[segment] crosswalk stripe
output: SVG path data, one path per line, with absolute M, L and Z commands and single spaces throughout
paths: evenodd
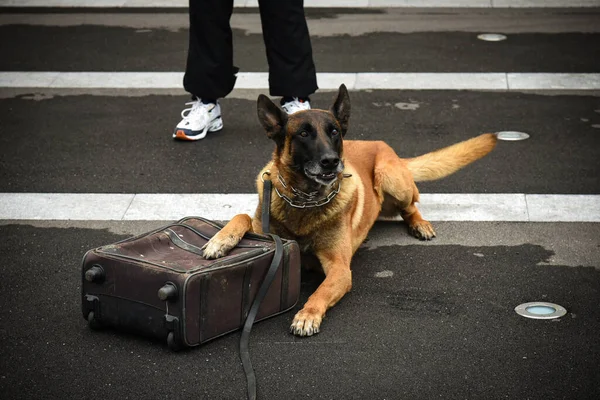
M 554 8 L 591 7 L 600 7 L 600 0 L 466 0 L 304 0 L 304 7 L 309 8 L 396 8 L 404 7 L 421 8 Z M 100 8 L 188 8 L 188 0 L 0 0 L 0 6 L 5 7 L 75 7 Z M 234 0 L 234 6 L 238 8 L 243 7 L 258 7 L 258 0 Z
M 333 73 L 324 72 L 316 74 L 320 89 L 337 89 L 342 82 L 351 90 L 385 89 L 398 90 L 562 90 L 600 90 L 600 73 L 392 73 L 388 72 L 370 73 Z M 7 88 L 96 89 L 182 89 L 183 73 L 179 72 L 0 72 L 0 87 Z M 262 72 L 239 73 L 236 85 L 236 89 L 268 89 L 268 73 Z
M 165 220 L 175 220 L 185 216 L 196 215 L 216 220 L 228 220 L 238 213 L 254 214 L 258 201 L 256 194 L 132 194 L 60 193 L 0 193 L 0 220 L 140 220 L 144 221 Z M 421 194 L 421 201 L 419 207 L 426 218 L 433 221 L 512 221 L 535 222 L 600 222 L 600 195 L 515 194 L 509 193 L 498 194 Z

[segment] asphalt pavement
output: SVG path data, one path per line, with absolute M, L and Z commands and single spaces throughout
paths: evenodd
M 597 60 L 600 56 L 597 44 L 600 39 L 599 33 L 514 33 L 509 40 L 493 44 L 478 39 L 472 32 L 420 32 L 399 34 L 391 32 L 373 32 L 358 36 L 342 35 L 314 37 L 312 41 L 315 62 L 322 71 L 335 72 L 376 71 L 397 72 L 465 72 L 600 72 Z M 65 27 L 11 25 L 0 27 L 0 49 L 15 55 L 0 60 L 0 71 L 180 71 L 187 57 L 187 30 L 147 29 L 90 25 Z M 269 70 L 264 50 L 257 52 L 263 45 L 262 34 L 234 29 L 234 58 L 241 71 L 259 72 Z M 61 57 L 52 57 L 58 47 Z
M 229 98 L 221 101 L 225 130 L 208 136 L 197 145 L 172 141 L 170 134 L 188 97 L 151 95 L 137 98 L 89 95 L 36 97 L 30 93 L 0 100 L 0 113 L 5 133 L 0 137 L 1 145 L 6 151 L 0 172 L 0 190 L 8 192 L 196 193 L 253 193 L 256 173 L 269 158 L 274 147 L 256 119 L 255 100 Z M 535 139 L 522 142 L 501 142 L 492 154 L 457 174 L 440 181 L 419 184 L 422 192 L 599 194 L 600 190 L 598 151 L 600 144 L 600 98 L 586 95 L 563 95 L 559 96 L 465 91 L 393 91 L 351 92 L 352 112 L 347 139 L 366 140 L 385 140 L 402 157 L 412 157 L 461 141 L 485 132 L 524 131 Z M 334 93 L 319 93 L 312 98 L 314 107 L 328 109 L 333 101 Z M 24 120 L 36 127 L 23 133 Z
M 582 219 L 512 222 L 500 217 L 475 221 L 433 222 L 439 237 L 424 243 L 409 236 L 403 222 L 378 222 L 353 259 L 353 290 L 326 315 L 320 334 L 300 339 L 287 332 L 294 314 L 324 278 L 317 272 L 303 271 L 300 300 L 293 311 L 256 324 L 249 343 L 261 399 L 600 399 L 600 161 L 600 93 L 597 88 L 564 91 L 558 86 L 551 90 L 384 90 L 372 88 L 351 91 L 352 111 L 347 139 L 386 140 L 401 157 L 415 156 L 485 132 L 524 131 L 531 137 L 521 142 L 500 142 L 491 154 L 447 179 L 419 184 L 422 194 L 507 194 L 550 195 L 558 202 L 584 195 L 590 205 Z M 27 193 L 37 197 L 58 193 L 236 194 L 253 193 L 255 176 L 274 149 L 256 120 L 255 98 L 269 89 L 236 90 L 221 102 L 225 129 L 196 143 L 174 142 L 170 135 L 189 96 L 181 90 L 17 87 L 2 84 L 2 72 L 183 72 L 187 32 L 185 9 L 1 8 L 0 17 L 0 203 L 12 193 Z M 0 221 L 0 391 L 3 399 L 240 399 L 245 397 L 245 379 L 238 354 L 239 333 L 233 333 L 196 348 L 173 354 L 163 342 L 111 330 L 91 331 L 81 314 L 81 258 L 87 250 L 159 227 L 169 221 L 74 220 L 25 220 L 9 216 Z M 600 8 L 529 9 L 442 9 L 320 8 L 307 11 L 318 72 L 461 72 L 599 74 Z M 267 72 L 257 9 L 236 9 L 233 19 L 236 64 L 248 72 Z M 515 314 L 515 306 L 530 301 L 554 302 L 568 309 L 566 316 L 552 320 L 531 320 Z M 323 89 L 311 97 L 313 107 L 328 108 L 334 93 Z M 509 39 L 493 43 L 476 39 L 489 26 Z

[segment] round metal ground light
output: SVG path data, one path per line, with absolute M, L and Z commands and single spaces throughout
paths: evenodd
M 545 302 L 530 302 L 521 304 L 515 307 L 515 312 L 520 315 L 527 318 L 538 319 L 552 319 L 559 318 L 566 315 L 567 311 L 565 308 L 557 304 Z
M 498 140 L 511 141 L 518 141 L 527 139 L 530 137 L 528 133 L 516 131 L 501 131 L 496 133 Z
M 501 34 L 489 33 L 485 33 L 487 34 L 481 34 L 477 36 L 478 39 L 486 41 L 501 41 L 506 40 L 507 37 L 505 35 Z

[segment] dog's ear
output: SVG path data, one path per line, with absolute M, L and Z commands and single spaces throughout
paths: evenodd
M 286 113 L 277 106 L 265 95 L 261 94 L 258 98 L 257 103 L 257 109 L 258 119 L 266 131 L 269 138 L 274 140 L 278 145 L 283 143 L 285 138 L 284 133 L 284 129 L 288 118 Z
M 334 103 L 330 109 L 330 111 L 335 117 L 338 121 L 341 127 L 342 131 L 342 136 L 345 135 L 348 128 L 348 124 L 350 115 L 350 108 L 351 110 L 349 94 L 346 87 L 343 83 L 339 88 L 338 93 L 336 99 Z

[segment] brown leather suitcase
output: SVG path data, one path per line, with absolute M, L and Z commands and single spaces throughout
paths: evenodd
M 84 256 L 82 268 L 82 311 L 91 328 L 114 327 L 166 340 L 170 348 L 175 350 L 185 346 L 195 346 L 225 334 L 242 328 L 254 299 L 275 255 L 275 240 L 268 236 L 249 234 L 225 257 L 215 260 L 207 260 L 202 257 L 202 246 L 222 227 L 215 222 L 200 218 L 190 217 L 151 232 L 88 251 Z M 279 314 L 293 308 L 299 298 L 300 284 L 300 252 L 296 241 L 283 240 L 283 252 L 272 282 L 256 314 L 257 321 Z

